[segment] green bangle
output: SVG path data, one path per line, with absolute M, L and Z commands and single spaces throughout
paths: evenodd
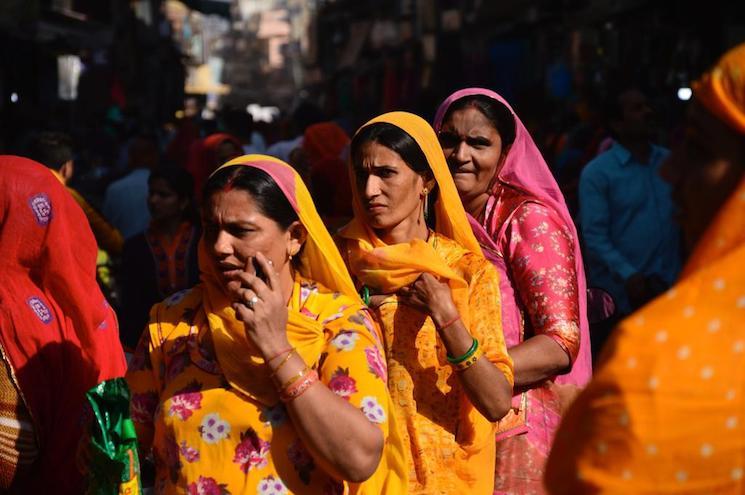
M 365 285 L 363 285 L 362 288 L 361 292 L 361 296 L 363 301 L 366 306 L 369 306 L 370 302 L 370 292 L 369 288 Z
M 459 357 L 455 358 L 451 357 L 452 356 L 447 355 L 447 361 L 452 364 L 458 364 L 463 362 L 470 358 L 475 353 L 479 346 L 479 343 L 477 339 L 473 337 L 473 341 L 471 346 L 466 353 Z

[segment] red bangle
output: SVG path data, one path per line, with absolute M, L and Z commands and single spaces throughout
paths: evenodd
M 310 370 L 303 378 L 289 386 L 287 389 L 281 391 L 280 398 L 285 403 L 289 402 L 300 396 L 312 386 L 315 382 L 319 381 L 319 376 L 315 370 Z
M 444 324 L 440 326 L 436 326 L 437 330 L 441 331 L 451 326 L 460 319 L 460 315 L 457 315 L 456 317 L 450 320 Z
M 288 352 L 291 352 L 294 348 L 290 346 L 276 353 L 270 357 L 269 358 L 265 358 L 265 363 L 267 363 Z

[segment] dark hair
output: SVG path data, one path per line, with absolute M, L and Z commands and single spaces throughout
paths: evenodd
M 192 199 L 194 191 L 194 181 L 192 177 L 187 171 L 180 167 L 172 165 L 164 165 L 152 170 L 148 179 L 148 184 L 151 184 L 155 179 L 164 179 L 180 198 Z
M 478 94 L 466 96 L 457 100 L 451 104 L 443 118 L 443 123 L 449 119 L 453 112 L 469 108 L 474 108 L 481 112 L 492 124 L 499 134 L 502 142 L 502 146 L 509 146 L 514 142 L 516 134 L 516 129 L 515 120 L 509 109 L 501 102 L 485 95 Z
M 254 122 L 251 114 L 244 110 L 232 108 L 228 108 L 223 110 L 221 117 L 225 130 L 229 133 L 246 141 L 250 140 L 254 126 Z
M 252 167 L 233 165 L 219 170 L 208 179 L 203 191 L 203 197 L 206 202 L 212 194 L 222 190 L 237 189 L 247 192 L 257 204 L 262 214 L 276 222 L 283 230 L 287 230 L 292 223 L 299 220 L 297 214 L 284 194 L 272 177 L 262 170 Z
M 191 175 L 187 171 L 180 167 L 169 164 L 160 166 L 151 171 L 148 180 L 148 185 L 150 185 L 156 180 L 160 179 L 164 180 L 180 199 L 185 199 L 189 202 L 184 212 L 184 218 L 196 223 L 197 219 L 194 197 L 194 181 Z
M 59 170 L 65 163 L 73 159 L 73 148 L 71 138 L 66 134 L 58 132 L 40 132 L 33 137 L 27 149 L 26 155 L 33 160 L 55 170 Z
M 379 122 L 363 127 L 354 137 L 351 144 L 351 156 L 355 166 L 360 163 L 362 146 L 366 143 L 374 142 L 382 145 L 397 153 L 412 170 L 419 174 L 427 176 L 432 176 L 431 169 L 423 152 L 420 147 L 412 137 L 402 129 L 390 123 Z
M 605 123 L 610 127 L 614 122 L 621 121 L 625 118 L 625 103 L 622 101 L 625 96 L 631 93 L 642 92 L 638 88 L 631 86 L 627 87 L 623 87 L 609 91 L 603 105 L 603 115 Z

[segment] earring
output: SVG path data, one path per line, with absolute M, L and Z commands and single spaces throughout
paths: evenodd
M 428 194 L 429 192 L 427 187 L 426 187 L 422 189 L 423 201 L 423 214 L 425 221 L 425 223 L 428 219 Z

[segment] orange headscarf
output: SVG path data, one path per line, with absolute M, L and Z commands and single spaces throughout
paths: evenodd
M 716 116 L 739 133 L 745 134 L 745 44 L 741 44 L 728 52 L 723 56 L 712 70 L 705 74 L 697 81 L 693 85 L 695 99 L 701 103 Z
M 388 245 L 378 238 L 364 221 L 357 190 L 353 187 L 355 218 L 340 233 L 341 237 L 349 240 L 350 251 L 349 260 L 351 272 L 363 283 L 384 293 L 392 293 L 412 283 L 423 273 L 429 273 L 439 278 L 447 280 L 453 294 L 453 298 L 464 323 L 468 327 L 469 315 L 467 300 L 467 283 L 451 269 L 426 241 L 415 239 L 406 243 Z M 391 112 L 372 119 L 361 128 L 377 123 L 387 123 L 397 126 L 411 136 L 420 147 L 432 171 L 439 190 L 439 196 L 435 207 L 437 232 L 455 241 L 468 250 L 481 255 L 481 249 L 471 229 L 443 153 L 433 129 L 424 119 L 408 112 Z M 351 170 L 350 182 L 354 183 Z
M 607 345 L 594 378 L 564 418 L 547 466 L 546 485 L 552 494 L 613 493 L 743 493 L 745 486 L 745 332 L 745 185 L 744 177 L 700 240 L 688 262 L 678 283 L 671 290 L 623 322 Z M 745 79 L 738 73 L 745 70 L 745 43 L 724 56 L 719 65 L 694 85 L 696 98 L 710 111 L 745 136 Z

